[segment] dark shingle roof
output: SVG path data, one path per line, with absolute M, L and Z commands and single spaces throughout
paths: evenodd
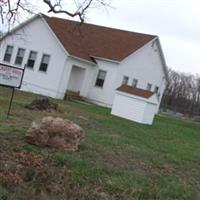
M 135 88 L 131 86 L 126 85 L 122 85 L 118 88 L 117 89 L 117 90 L 123 92 L 131 94 L 145 98 L 150 98 L 154 93 L 150 91 L 138 88 Z
M 156 36 L 139 33 L 126 31 L 94 25 L 85 23 L 81 24 L 78 22 L 63 19 L 54 17 L 50 17 L 43 15 L 44 18 L 64 47 L 70 55 L 74 56 L 94 62 L 95 62 L 92 56 L 96 57 L 100 57 L 113 60 L 120 61 L 127 57 L 129 55 L 137 50 L 156 37 Z

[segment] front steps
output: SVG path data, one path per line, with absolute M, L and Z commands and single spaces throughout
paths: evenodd
M 83 97 L 80 96 L 80 91 L 74 92 L 76 91 L 73 91 L 67 90 L 65 94 L 65 95 L 64 99 L 67 100 L 76 100 L 83 101 Z

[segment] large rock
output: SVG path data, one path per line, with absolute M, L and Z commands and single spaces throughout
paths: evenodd
M 26 134 L 25 139 L 28 143 L 40 146 L 50 146 L 59 149 L 63 149 L 73 151 L 77 151 L 79 148 L 80 143 L 84 137 L 84 132 L 82 128 L 78 125 L 71 121 L 65 119 L 59 118 L 49 117 L 45 117 L 38 123 L 33 122 L 32 126 L 29 129 Z

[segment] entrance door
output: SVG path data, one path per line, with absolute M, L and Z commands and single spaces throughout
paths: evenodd
M 81 68 L 82 67 L 72 66 L 72 68 L 69 81 L 68 84 L 67 90 L 73 92 L 75 92 L 80 93 L 81 91 L 82 86 L 85 74 L 85 69 Z

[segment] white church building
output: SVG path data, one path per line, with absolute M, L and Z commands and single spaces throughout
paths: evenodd
M 81 25 L 77 22 L 54 17 L 49 17 L 42 14 L 38 14 L 20 25 L 8 34 L 3 37 L 0 42 L 0 63 L 22 68 L 26 65 L 24 77 L 21 90 L 27 91 L 59 99 L 63 99 L 67 91 L 75 92 L 85 99 L 91 102 L 108 107 L 113 107 L 112 113 L 125 118 L 140 122 L 144 122 L 144 115 L 151 112 L 142 104 L 149 105 L 153 105 L 153 116 L 157 113 L 165 86 L 167 82 L 167 74 L 165 61 L 158 36 L 121 30 L 100 26 L 85 23 Z M 137 116 L 139 111 L 142 116 Z M 130 114 L 130 108 L 134 113 Z M 130 116 L 127 118 L 126 111 Z M 132 99 L 130 104 L 129 99 Z

